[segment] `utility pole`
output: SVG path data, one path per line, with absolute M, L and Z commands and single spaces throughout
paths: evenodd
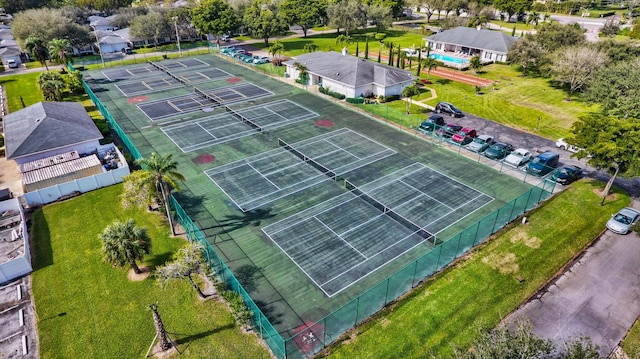
M 94 35 L 96 38 L 97 45 L 99 52 L 103 68 L 107 67 L 106 66 L 104 60 L 103 54 L 100 43 L 100 39 L 98 33 L 98 31 L 95 27 L 94 30 Z
M 177 22 L 178 18 L 177 16 L 173 16 L 172 19 L 174 23 L 175 33 L 176 33 L 177 45 L 179 53 L 179 57 L 183 57 L 182 56 L 180 41 L 180 37 L 179 32 L 177 26 Z

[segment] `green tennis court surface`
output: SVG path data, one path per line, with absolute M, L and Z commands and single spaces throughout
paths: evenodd
M 505 175 L 441 147 L 304 90 L 213 55 L 207 55 L 186 59 L 158 61 L 155 66 L 146 63 L 87 73 L 87 83 L 103 106 L 142 156 L 171 153 L 179 162 L 179 171 L 187 177 L 179 192 L 172 193 L 184 214 L 195 224 L 184 229 L 191 238 L 196 229 L 207 242 L 207 257 L 226 283 L 236 290 L 239 282 L 250 297 L 249 305 L 254 311 L 253 323 L 277 356 L 302 357 L 317 352 L 320 348 L 474 246 L 549 194 L 545 190 Z M 116 84 L 162 78 L 176 80 L 171 75 L 181 78 L 180 86 L 165 88 L 135 97 L 125 97 Z M 210 78 L 195 85 L 187 83 L 204 77 Z

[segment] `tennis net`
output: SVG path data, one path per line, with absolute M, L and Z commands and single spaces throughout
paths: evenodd
M 258 131 L 262 131 L 262 127 L 261 127 L 254 122 L 248 119 L 229 107 L 225 106 L 226 111 L 230 113 L 234 116 L 242 121 L 251 127 L 257 130 Z
M 221 102 L 217 100 L 212 96 L 208 94 L 207 94 L 198 88 L 196 87 L 194 87 L 194 91 L 203 97 L 214 103 L 217 106 L 221 105 Z
M 308 157 L 281 139 L 279 137 L 278 141 L 279 145 L 287 150 L 305 162 L 318 170 L 327 176 L 337 181 L 337 177 L 335 173 L 328 168 L 313 159 Z

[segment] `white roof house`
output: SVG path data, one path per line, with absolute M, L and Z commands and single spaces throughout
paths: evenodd
M 433 52 L 437 52 L 458 54 L 462 56 L 471 56 L 478 55 L 482 62 L 507 62 L 507 54 L 511 45 L 517 41 L 517 38 L 506 34 L 501 31 L 497 31 L 465 27 L 458 27 L 440 32 L 425 38 L 426 45 L 430 47 Z
M 331 51 L 332 52 L 315 52 L 296 56 L 289 60 L 284 62 L 288 76 L 296 79 L 300 75 L 295 63 L 303 65 L 307 68 L 310 84 L 320 84 L 325 88 L 335 92 L 341 93 L 350 98 L 365 96 L 382 96 L 401 95 L 404 88 L 411 85 L 417 77 L 409 71 L 352 56 Z

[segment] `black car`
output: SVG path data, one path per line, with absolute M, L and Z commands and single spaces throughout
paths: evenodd
M 441 137 L 446 138 L 451 138 L 452 136 L 463 128 L 463 126 L 457 124 L 449 123 L 451 124 L 446 124 L 437 131 L 436 134 Z
M 556 182 L 560 184 L 566 185 L 571 183 L 579 179 L 582 175 L 582 170 L 579 166 L 567 165 L 554 172 L 551 178 Z
M 510 144 L 502 142 L 497 142 L 488 148 L 483 152 L 484 156 L 491 159 L 498 160 L 502 159 L 509 155 L 515 148 Z
M 439 115 L 432 115 L 426 120 L 422 122 L 418 129 L 419 131 L 424 132 L 431 132 L 439 129 L 446 124 L 443 117 Z
M 461 110 L 460 110 L 452 104 L 447 102 L 440 102 L 436 105 L 435 110 L 435 112 L 440 113 L 444 113 L 448 114 L 452 117 L 464 117 L 464 115 Z

